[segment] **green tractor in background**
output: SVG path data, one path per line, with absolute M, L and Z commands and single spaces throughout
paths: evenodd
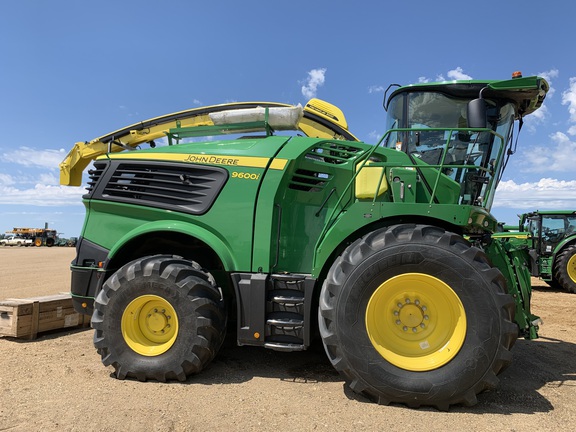
M 504 225 L 504 233 L 496 234 L 495 237 L 515 244 L 515 248 L 524 249 L 526 253 L 532 276 L 540 278 L 554 288 L 560 289 L 576 294 L 576 211 L 572 210 L 556 211 L 537 211 L 520 215 L 519 226 Z
M 200 371 L 216 356 L 228 329 L 239 343 L 281 351 L 305 351 L 319 336 L 329 359 L 353 390 L 381 404 L 401 403 L 414 407 L 428 405 L 447 410 L 451 404 L 474 405 L 478 393 L 498 385 L 497 375 L 512 362 L 511 349 L 518 337 L 536 339 L 539 319 L 530 312 L 530 275 L 519 253 L 492 239 L 499 223 L 489 211 L 511 147 L 515 122 L 541 107 L 549 86 L 542 77 L 520 77 L 501 81 L 457 81 L 398 86 L 384 103 L 388 116 L 386 133 L 376 146 L 359 142 L 349 131 L 342 111 L 328 103 L 312 99 L 304 108 L 275 103 L 242 103 L 200 108 L 144 121 L 87 142 L 78 142 L 61 165 L 61 184 L 79 184 L 83 168 L 95 157 L 83 201 L 87 212 L 72 268 L 72 295 L 76 311 L 92 315 L 95 346 L 105 365 L 113 365 L 117 379 L 183 380 Z M 168 145 L 157 146 L 157 139 L 164 138 Z M 223 134 L 232 138 L 210 140 Z

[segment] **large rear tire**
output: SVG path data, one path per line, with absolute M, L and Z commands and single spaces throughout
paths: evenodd
M 152 379 L 160 381 L 175 380 L 184 381 L 190 375 L 200 372 L 215 356 L 223 342 L 226 328 L 226 313 L 222 296 L 211 275 L 201 270 L 197 263 L 171 256 L 158 255 L 143 258 L 130 262 L 121 268 L 105 282 L 95 301 L 95 308 L 92 318 L 92 326 L 95 330 L 94 344 L 105 366 L 114 366 L 116 378 L 134 377 L 141 381 Z
M 576 246 L 572 245 L 567 247 L 559 253 L 555 261 L 554 270 L 554 275 L 560 287 L 568 292 L 576 293 Z
M 460 236 L 435 227 L 423 225 L 397 225 L 368 234 L 350 245 L 331 267 L 321 293 L 319 312 L 320 331 L 327 354 L 334 367 L 342 374 L 352 389 L 382 404 L 401 403 L 414 407 L 429 405 L 445 411 L 452 404 L 474 405 L 477 401 L 477 394 L 498 384 L 497 374 L 511 363 L 510 350 L 518 336 L 518 327 L 513 323 L 514 305 L 512 297 L 505 292 L 505 281 L 500 271 L 490 265 L 486 256 L 480 249 L 473 247 Z

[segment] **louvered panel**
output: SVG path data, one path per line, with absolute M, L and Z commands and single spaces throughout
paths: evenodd
M 195 214 L 203 214 L 209 209 L 228 178 L 228 173 L 224 168 L 197 165 L 157 163 L 148 161 L 121 162 L 113 161 L 109 170 L 102 180 L 106 184 L 97 189 L 98 195 L 92 198 L 177 210 Z M 102 174 L 95 173 L 92 181 L 92 189 Z

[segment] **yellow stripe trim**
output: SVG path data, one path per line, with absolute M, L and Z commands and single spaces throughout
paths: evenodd
M 525 239 L 529 238 L 529 234 L 519 234 L 509 233 L 503 232 L 505 233 L 495 233 L 491 236 L 494 238 L 510 238 Z
M 241 156 L 219 155 L 195 154 L 150 153 L 140 153 L 136 154 L 132 152 L 126 153 L 108 154 L 109 159 L 139 159 L 169 161 L 216 165 L 245 167 L 258 168 L 265 168 L 268 164 L 271 158 L 261 157 Z M 270 165 L 270 169 L 283 170 L 287 163 L 287 159 L 274 159 Z M 101 159 L 106 157 L 98 157 Z
M 270 165 L 270 169 L 280 170 L 284 170 L 287 164 L 287 159 L 281 159 L 275 158 Z

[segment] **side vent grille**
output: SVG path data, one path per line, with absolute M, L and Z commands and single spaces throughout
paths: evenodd
M 172 164 L 152 163 L 148 161 L 144 163 L 133 162 L 129 163 L 119 162 L 108 177 L 106 185 L 101 191 L 101 198 L 105 200 L 163 208 L 195 214 L 202 214 L 208 211 L 227 180 L 228 174 L 224 168 Z
M 93 191 L 95 187 L 107 166 L 109 164 L 106 162 L 97 161 L 92 165 L 94 166 L 92 169 L 88 170 L 89 178 L 86 189 L 87 191 L 85 197 L 89 196 Z
M 358 155 L 362 152 L 362 149 L 349 145 L 340 143 L 328 142 L 322 142 L 317 146 L 310 150 L 310 151 L 306 156 L 306 158 L 332 164 L 341 164 Z
M 311 192 L 320 192 L 330 180 L 332 176 L 327 173 L 310 171 L 306 170 L 298 169 L 293 176 L 289 185 L 289 189 Z

